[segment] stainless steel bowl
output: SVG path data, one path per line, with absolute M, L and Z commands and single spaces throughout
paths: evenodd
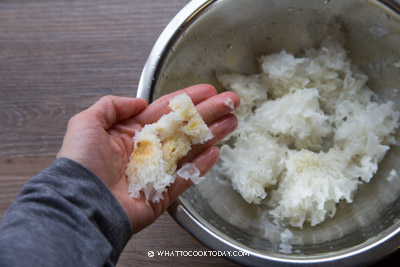
M 341 25 L 350 59 L 370 76 L 369 84 L 382 99 L 392 99 L 400 108 L 400 70 L 395 63 L 400 61 L 400 2 L 396 0 L 388 1 L 342 0 L 199 0 L 191 2 L 179 12 L 162 33 L 155 45 L 143 71 L 138 90 L 138 95 L 151 101 L 167 93 L 198 83 L 210 83 L 223 90 L 215 77 L 216 72 L 233 72 L 248 74 L 258 73 L 257 58 L 261 55 L 278 52 L 284 49 L 296 54 L 305 48 L 317 46 L 335 25 Z M 284 254 L 279 251 L 281 229 L 265 217 L 258 206 L 248 204 L 229 186 L 216 181 L 217 174 L 212 171 L 207 175 L 209 179 L 187 191 L 169 210 L 173 217 L 186 229 L 206 245 L 233 260 L 245 265 L 329 265 L 352 266 L 369 264 L 396 250 L 400 244 L 400 179 L 387 180 L 390 170 L 395 169 L 400 173 L 400 147 L 394 145 L 379 166 L 379 170 L 371 182 L 360 187 L 353 204 L 341 203 L 335 217 L 316 227 L 306 227 L 302 230 L 291 229 L 294 237 L 291 241 L 293 254 Z M 237 252 L 247 252 L 250 256 L 238 256 Z M 400 140 L 399 131 L 396 138 Z

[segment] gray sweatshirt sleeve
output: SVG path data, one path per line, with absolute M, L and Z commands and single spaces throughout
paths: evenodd
M 104 183 L 92 172 L 78 163 L 66 158 L 61 158 L 54 161 L 52 165 L 25 184 L 17 198 L 0 220 L 0 266 L 114 266 L 118 259 L 124 247 L 132 235 L 132 227 L 126 214 L 116 199 Z

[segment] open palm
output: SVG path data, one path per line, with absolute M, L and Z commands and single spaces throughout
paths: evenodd
M 194 163 L 203 176 L 219 159 L 219 151 L 214 145 L 238 127 L 236 116 L 230 114 L 233 110 L 223 102 L 229 98 L 234 102 L 234 107 L 238 108 L 240 100 L 238 96 L 231 92 L 218 94 L 213 86 L 203 84 L 190 87 L 162 97 L 147 107 L 146 101 L 142 99 L 111 96 L 107 96 L 102 98 L 92 106 L 71 118 L 60 150 L 57 157 L 65 157 L 75 160 L 90 169 L 106 184 L 117 199 L 127 214 L 130 220 L 135 233 L 149 225 L 164 212 L 173 201 L 193 184 L 190 180 L 185 180 L 178 177 L 175 182 L 169 187 L 168 191 L 163 193 L 164 199 L 156 203 L 147 205 L 143 193 L 139 199 L 130 198 L 128 191 L 128 183 L 125 172 L 129 157 L 133 150 L 134 144 L 132 139 L 136 130 L 140 130 L 144 125 L 154 123 L 163 115 L 171 111 L 168 106 L 170 98 L 185 92 L 191 97 L 194 104 L 214 135 L 213 139 L 204 144 L 195 146 L 182 161 Z

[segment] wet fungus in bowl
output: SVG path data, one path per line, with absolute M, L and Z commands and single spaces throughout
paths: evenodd
M 400 67 L 400 18 L 398 1 L 337 0 L 333 1 L 314 0 L 292 1 L 255 0 L 249 1 L 223 0 L 209 1 L 200 0 L 191 2 L 182 9 L 166 28 L 156 43 L 144 68 L 139 85 L 138 96 L 152 101 L 160 96 L 197 83 L 212 83 L 221 91 L 222 87 L 217 78 L 217 73 L 239 73 L 247 75 L 259 73 L 257 57 L 279 52 L 283 49 L 297 55 L 312 47 L 318 47 L 324 38 L 340 27 L 345 40 L 345 47 L 352 62 L 369 76 L 368 85 L 383 101 L 392 100 L 396 109 L 400 108 Z M 213 249 L 233 252 L 227 257 L 242 264 L 255 265 L 275 264 L 280 265 L 296 264 L 353 266 L 369 264 L 395 251 L 400 243 L 400 178 L 387 179 L 392 169 L 400 173 L 400 134 L 398 130 L 395 136 L 397 144 L 391 147 L 371 182 L 361 185 L 352 204 L 340 202 L 335 216 L 316 226 L 305 225 L 303 229 L 291 228 L 289 234 L 285 228 L 274 223 L 272 219 L 265 216 L 260 206 L 248 203 L 228 184 L 221 183 L 218 172 L 212 171 L 207 174 L 208 179 L 187 191 L 169 210 L 172 216 L 186 229 L 203 243 Z M 281 249 L 290 244 L 290 253 Z M 243 251 L 249 256 L 241 256 Z

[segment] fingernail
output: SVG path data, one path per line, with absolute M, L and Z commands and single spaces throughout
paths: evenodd
M 223 137 L 233 132 L 237 128 L 238 124 L 238 122 L 236 116 L 232 115 L 229 115 L 224 119 L 219 122 L 217 122 L 216 127 L 217 127 L 223 130 L 221 132 Z
M 233 110 L 235 109 L 234 101 L 229 97 L 225 98 L 223 101 L 225 106 L 229 107 L 232 111 Z

